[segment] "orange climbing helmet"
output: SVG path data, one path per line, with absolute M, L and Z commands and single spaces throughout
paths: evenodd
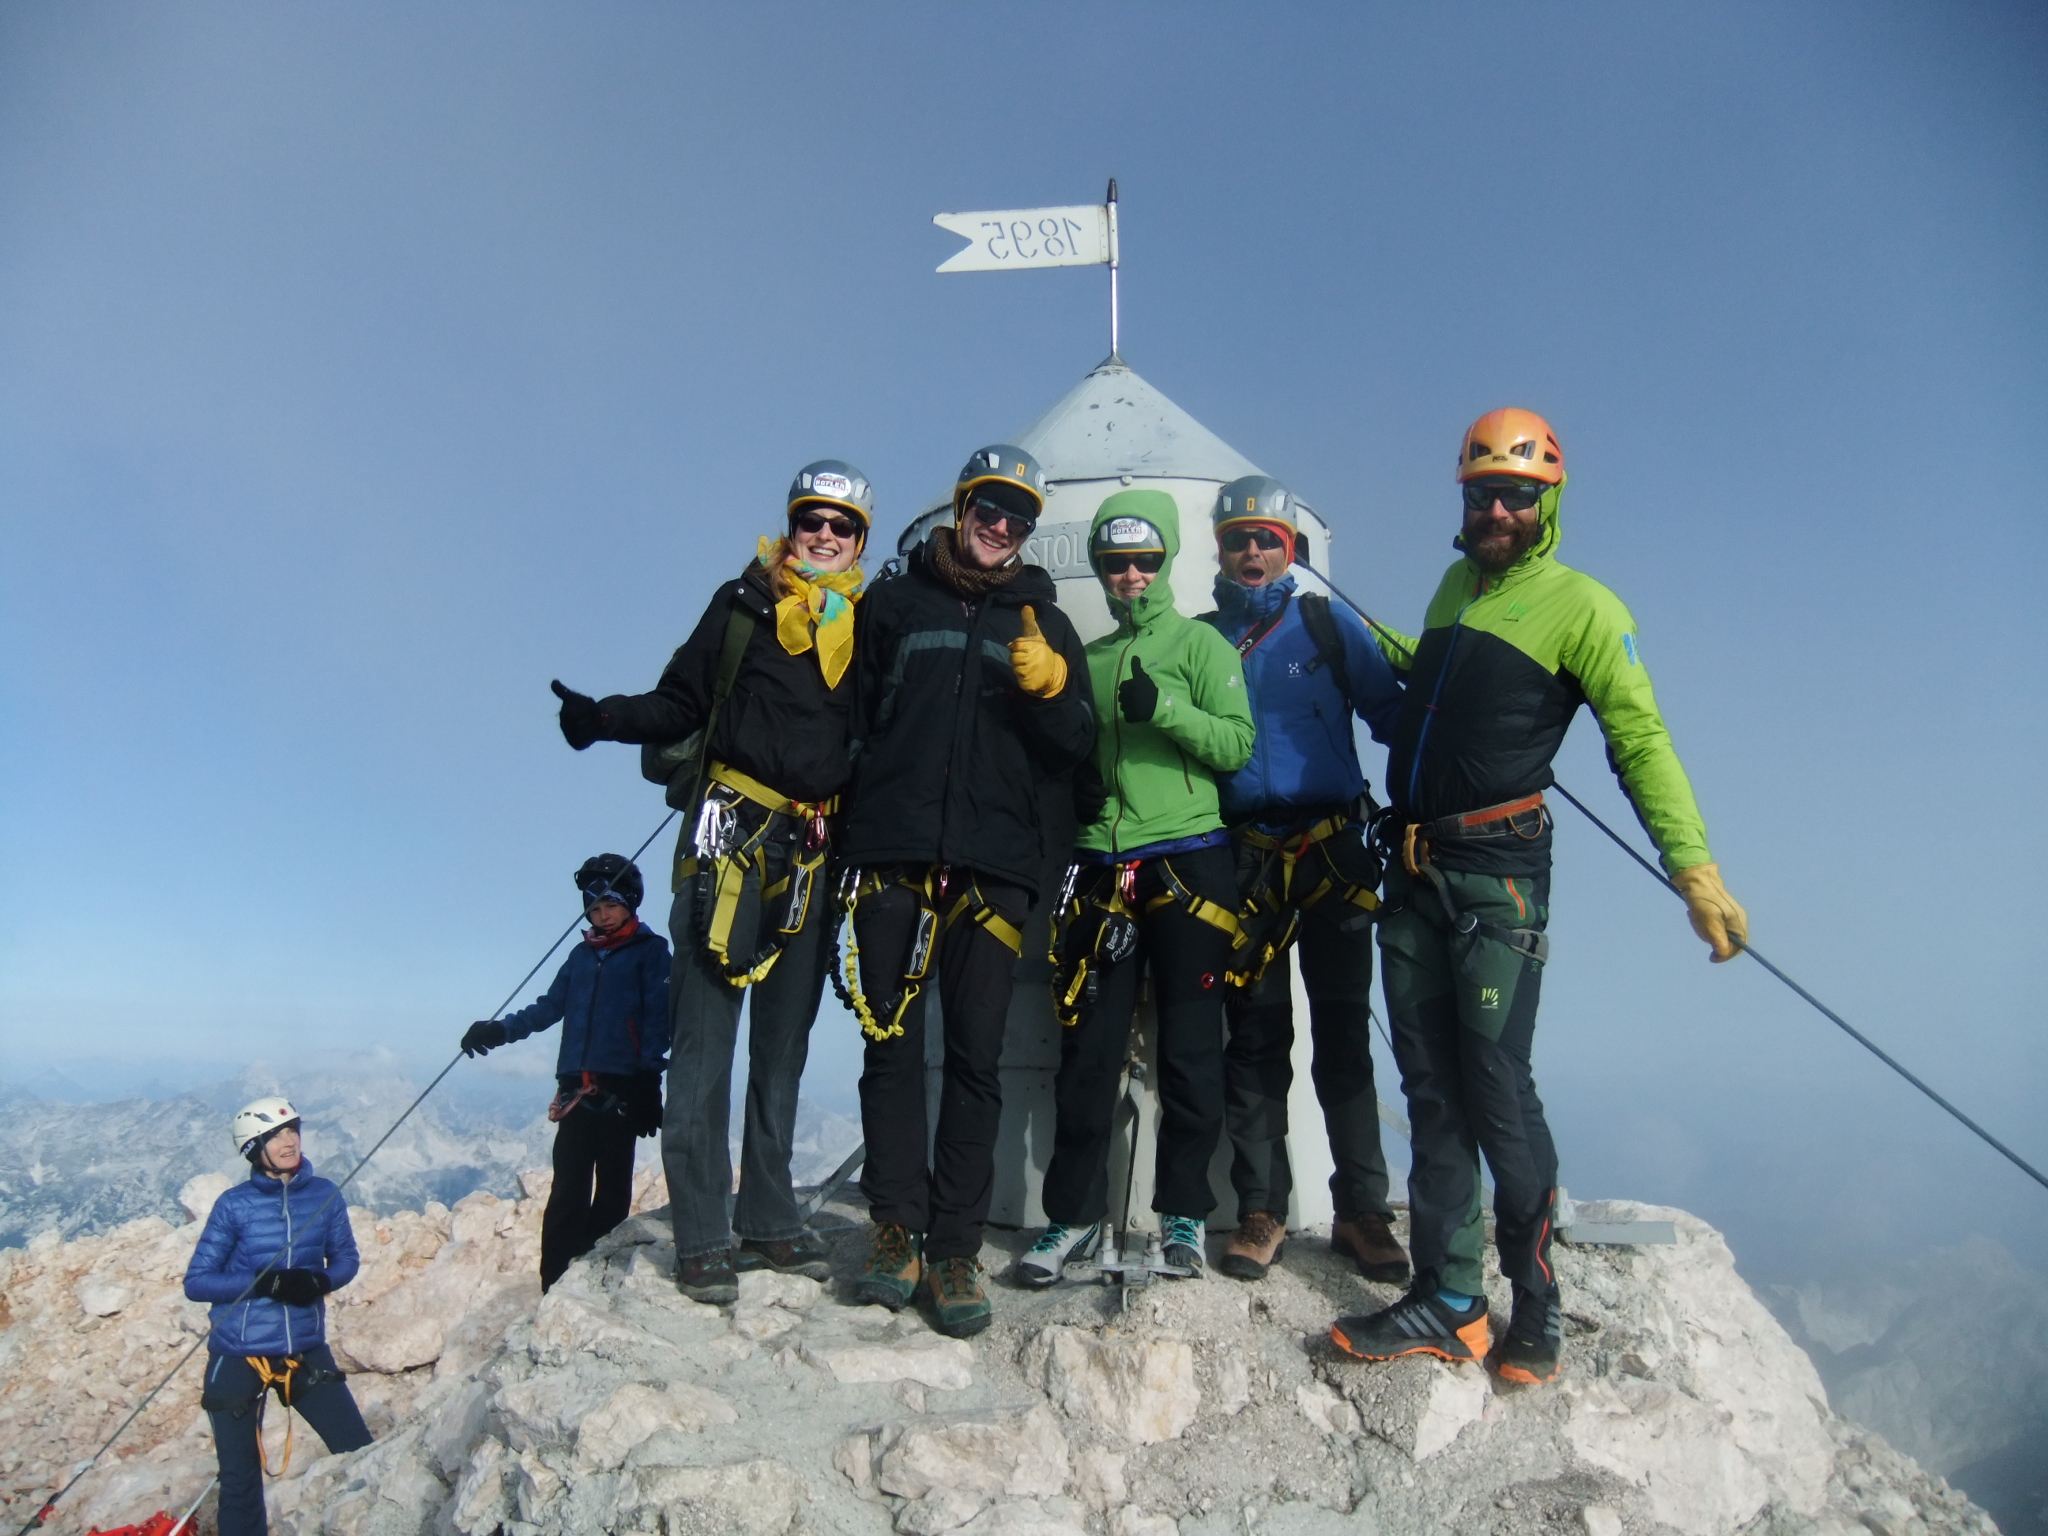
M 1488 412 L 1472 424 L 1463 436 L 1457 474 L 1459 484 L 1485 475 L 1512 475 L 1536 480 L 1549 485 L 1561 485 L 1565 476 L 1562 448 L 1547 421 L 1529 410 L 1509 407 Z

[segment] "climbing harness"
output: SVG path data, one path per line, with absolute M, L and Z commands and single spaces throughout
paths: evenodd
M 1731 940 L 1741 952 L 1753 957 L 1765 970 L 2002 1156 L 2039 1184 L 2048 1189 L 2048 1176 L 2024 1159 L 1835 1012 L 1744 940 Z M 1663 872 L 1559 782 L 1550 785 L 1656 881 L 1682 900 L 1684 896 Z M 1389 645 L 1413 659 L 1413 649 L 1376 620 L 1325 576 L 1304 560 L 1299 562 Z
M 1050 927 L 1048 958 L 1054 969 L 1053 998 L 1055 1014 L 1064 1027 L 1076 1026 L 1085 1008 L 1097 999 L 1102 972 L 1133 954 L 1140 936 L 1138 919 L 1172 905 L 1238 941 L 1239 915 L 1191 890 L 1174 870 L 1171 856 L 1112 864 L 1076 864 L 1069 866 Z M 1165 890 L 1141 902 L 1137 894 L 1138 872 L 1145 863 L 1155 863 Z
M 294 1375 L 303 1363 L 302 1357 L 291 1356 L 283 1357 L 283 1370 L 273 1370 L 267 1357 L 251 1356 L 244 1359 L 257 1373 L 260 1383 L 255 1402 L 259 1461 L 265 1474 L 273 1478 L 280 1478 L 289 1470 L 295 1417 L 291 1412 Z M 275 1390 L 286 1409 L 286 1435 L 279 1468 L 275 1472 L 269 1467 L 261 1436 L 264 1403 L 270 1390 Z
M 1347 934 L 1361 930 L 1373 922 L 1383 906 L 1377 892 L 1381 863 L 1366 841 L 1365 832 L 1382 813 L 1366 795 L 1360 808 L 1361 818 L 1342 812 L 1328 815 L 1297 831 L 1270 834 L 1248 826 L 1238 834 L 1241 844 L 1260 853 L 1259 866 L 1240 902 L 1233 957 L 1225 973 L 1226 985 L 1247 990 L 1258 984 L 1270 965 L 1284 955 L 1299 935 L 1302 917 L 1328 899 L 1353 910 L 1338 917 L 1336 927 Z M 1340 849 L 1370 866 L 1346 871 L 1337 855 Z
M 963 920 L 973 922 L 1018 956 L 1023 952 L 1023 931 L 986 900 L 972 871 L 964 873 L 964 888 L 947 865 L 926 866 L 883 866 L 866 870 L 848 870 L 840 885 L 836 915 L 846 918 L 853 933 L 844 950 L 843 977 L 834 971 L 835 991 L 856 1016 L 863 1033 L 878 1043 L 905 1035 L 904 1014 L 923 989 L 941 934 Z M 876 928 L 889 922 L 892 907 L 900 910 L 908 897 L 916 912 L 900 939 L 892 932 L 876 938 Z M 894 979 L 897 989 L 882 996 L 878 1007 L 861 980 L 864 973 L 871 977 L 886 973 Z M 876 953 L 888 953 L 894 965 L 877 968 Z M 864 908 L 869 937 L 866 947 L 861 942 Z M 871 953 L 867 966 L 859 961 L 864 947 Z
M 211 1331 L 196 1338 L 172 1366 L 90 1456 L 77 1466 L 72 1475 L 19 1529 L 16 1536 L 26 1536 L 46 1521 L 60 1501 L 82 1480 L 147 1409 L 205 1343 Z M 312 1219 L 315 1224 L 446 1077 L 466 1058 L 459 1049 L 379 1138 L 363 1154 L 316 1211 Z M 583 924 L 581 913 L 556 938 L 488 1017 L 497 1019 L 560 948 Z M 232 1307 L 247 1299 L 264 1276 L 276 1271 L 289 1250 L 282 1249 L 257 1271 L 243 1291 L 226 1305 Z M 675 818 L 677 812 L 672 808 L 632 854 L 629 862 L 637 861 Z
M 815 888 L 830 857 L 829 818 L 839 809 L 838 797 L 821 802 L 792 801 L 732 766 L 713 762 L 692 840 L 678 843 L 674 889 L 692 891 L 699 938 L 722 978 L 735 987 L 745 987 L 766 978 L 792 937 L 803 928 Z
M 1428 880 L 1453 931 L 1467 939 L 1482 938 L 1506 945 L 1540 968 L 1549 960 L 1550 946 L 1546 932 L 1532 927 L 1509 928 L 1482 920 L 1459 908 L 1434 857 L 1435 842 L 1509 836 L 1528 842 L 1540 837 L 1551 822 L 1540 792 L 1517 800 L 1424 823 L 1408 823 L 1401 830 L 1400 857 L 1408 874 Z M 1461 975 L 1475 976 L 1480 952 L 1476 943 L 1469 945 L 1460 963 Z M 1533 819 L 1533 829 L 1526 832 L 1520 829 L 1527 819 Z

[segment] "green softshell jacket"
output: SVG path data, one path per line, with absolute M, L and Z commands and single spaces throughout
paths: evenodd
M 1167 553 L 1161 571 L 1133 604 L 1108 600 L 1119 626 L 1084 648 L 1099 720 L 1093 759 L 1108 794 L 1103 816 L 1078 834 L 1081 849 L 1112 853 L 1215 831 L 1222 827 L 1215 773 L 1236 770 L 1249 761 L 1254 739 L 1254 725 L 1238 652 L 1216 629 L 1177 612 L 1169 579 L 1179 544 L 1178 513 L 1171 495 L 1159 490 L 1137 489 L 1115 493 L 1100 505 L 1090 535 L 1113 517 L 1142 517 L 1163 533 Z M 1135 658 L 1160 690 L 1157 709 L 1149 722 L 1135 723 L 1123 718 L 1117 686 L 1132 675 Z
M 1669 872 L 1710 860 L 1704 822 L 1653 695 L 1633 618 L 1617 596 L 1596 580 L 1558 562 L 1560 485 L 1541 500 L 1542 537 L 1511 568 L 1495 577 L 1465 558 L 1447 570 L 1428 608 L 1423 633 L 1408 657 L 1386 645 L 1390 660 L 1408 672 L 1408 688 L 1389 758 L 1388 785 L 1403 821 L 1424 821 L 1513 801 L 1552 786 L 1552 760 L 1580 703 L 1591 705 L 1606 739 L 1610 761 Z M 1550 862 L 1548 828 L 1541 837 L 1511 848 L 1439 846 L 1439 859 L 1447 866 L 1494 874 L 1533 873 Z

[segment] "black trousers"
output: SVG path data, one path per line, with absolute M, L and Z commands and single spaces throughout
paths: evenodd
M 964 914 L 938 940 L 936 960 L 943 1024 L 944 1064 L 936 1138 L 928 1132 L 925 1065 L 926 995 L 904 1012 L 904 1035 L 866 1044 L 860 1090 L 866 1158 L 860 1186 L 874 1219 L 925 1234 L 924 1254 L 931 1260 L 978 1255 L 993 1189 L 993 1154 L 1001 1108 L 999 1063 L 1018 956 Z M 914 893 L 893 886 L 862 899 L 858 929 L 865 985 L 871 966 L 881 985 L 881 957 L 907 955 L 919 908 Z M 956 871 L 941 911 L 956 899 L 963 880 L 978 879 L 981 895 L 1005 920 L 1022 930 L 1030 901 L 1025 888 Z
M 220 1479 L 218 1527 L 221 1536 L 264 1536 L 268 1528 L 264 1498 L 260 1438 L 265 1392 L 257 1372 L 240 1356 L 208 1354 L 202 1399 L 215 1437 Z M 309 1371 L 323 1378 L 318 1384 L 295 1386 L 291 1408 L 317 1433 L 329 1453 L 340 1453 L 370 1445 L 372 1438 L 327 1345 L 318 1345 L 301 1353 L 297 1375 L 302 1382 Z M 282 1358 L 271 1358 L 272 1370 L 282 1368 Z
M 630 1121 L 621 1113 L 597 1110 L 588 1098 L 558 1124 L 552 1153 L 553 1181 L 542 1219 L 540 1277 L 544 1290 L 555 1284 L 574 1259 L 590 1251 L 598 1240 L 624 1220 L 630 1211 L 635 1155 L 635 1139 Z
M 1311 1077 L 1323 1115 L 1333 1163 L 1330 1188 L 1339 1221 L 1365 1213 L 1390 1214 L 1388 1175 L 1378 1116 L 1378 1096 L 1370 1044 L 1373 945 L 1369 927 L 1346 932 L 1338 925 L 1358 909 L 1327 899 L 1304 912 L 1296 946 L 1309 1007 L 1312 1048 Z M 1295 1031 L 1290 967 L 1284 956 L 1274 961 L 1255 987 L 1231 994 L 1225 1005 L 1230 1034 L 1225 1054 L 1228 1129 L 1233 1145 L 1231 1176 L 1240 1218 L 1262 1209 L 1284 1220 L 1294 1188 L 1286 1141 Z M 1259 851 L 1240 849 L 1239 872 L 1246 884 L 1257 876 Z M 1361 859 L 1362 868 L 1344 873 L 1369 882 L 1377 872 L 1352 849 L 1339 849 L 1336 857 Z M 1298 886 L 1327 873 L 1305 864 Z
M 1160 1108 L 1152 1208 L 1164 1214 L 1205 1218 L 1217 1203 L 1207 1174 L 1224 1122 L 1223 1037 L 1223 974 L 1230 951 L 1230 936 L 1172 903 L 1139 917 L 1140 942 L 1128 957 L 1103 971 L 1096 999 L 1061 1036 L 1061 1060 L 1055 1083 L 1056 1125 L 1053 1156 L 1044 1183 L 1043 1202 L 1049 1221 L 1071 1226 L 1100 1222 L 1108 1213 L 1108 1158 L 1118 1091 L 1142 975 L 1149 964 L 1157 1015 L 1157 1088 Z M 1136 892 L 1138 908 L 1167 892 L 1161 866 L 1169 863 L 1184 887 L 1232 912 L 1237 902 L 1233 857 L 1226 846 L 1144 861 L 1137 869 Z

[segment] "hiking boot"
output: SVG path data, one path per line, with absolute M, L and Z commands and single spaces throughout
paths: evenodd
M 1353 1260 L 1365 1278 L 1382 1283 L 1405 1284 L 1412 1275 L 1408 1257 L 1393 1234 L 1390 1216 L 1375 1212 L 1364 1212 L 1355 1216 L 1339 1218 L 1333 1225 L 1331 1239 L 1332 1251 Z
M 743 1239 L 733 1256 L 733 1267 L 740 1273 L 761 1270 L 807 1277 L 821 1282 L 830 1279 L 830 1256 L 824 1245 L 809 1233 L 801 1233 L 792 1240 L 759 1240 Z
M 1273 1214 L 1263 1211 L 1254 1211 L 1241 1218 L 1238 1229 L 1227 1245 L 1218 1266 L 1221 1272 L 1236 1278 L 1252 1281 L 1264 1279 L 1270 1267 L 1280 1262 L 1285 1246 L 1286 1228 Z
M 877 1223 L 871 1253 L 853 1288 L 853 1298 L 857 1304 L 879 1304 L 893 1312 L 899 1310 L 913 1299 L 923 1271 L 921 1256 L 922 1237 L 899 1224 Z
M 1426 1295 L 1420 1286 L 1411 1290 L 1398 1303 L 1373 1314 L 1340 1318 L 1331 1328 L 1331 1338 L 1338 1348 L 1357 1359 L 1379 1361 L 1422 1352 L 1452 1362 L 1479 1362 L 1486 1357 L 1489 1345 L 1488 1308 L 1483 1295 L 1462 1312 L 1436 1297 L 1433 1279 Z
M 1034 1289 L 1049 1287 L 1062 1279 L 1066 1263 L 1092 1257 L 1100 1245 L 1101 1223 L 1072 1227 L 1053 1222 L 1016 1266 L 1015 1277 L 1019 1283 Z
M 940 1332 L 954 1338 L 967 1338 L 987 1328 L 992 1320 L 992 1306 L 979 1280 L 981 1266 L 975 1258 L 955 1257 L 936 1261 L 926 1269 L 925 1282 L 933 1307 L 933 1326 Z
M 1205 1236 L 1205 1223 L 1203 1219 L 1162 1214 L 1162 1262 L 1169 1267 L 1168 1278 L 1200 1278 L 1206 1271 Z
M 687 1298 L 704 1304 L 723 1305 L 735 1303 L 738 1298 L 738 1286 L 730 1250 L 720 1250 L 709 1253 L 692 1256 L 679 1261 L 676 1277 L 677 1289 Z
M 1558 1289 L 1554 1283 L 1541 1293 L 1527 1291 L 1517 1285 L 1514 1289 L 1514 1307 L 1509 1327 L 1489 1357 L 1495 1371 L 1505 1381 L 1526 1384 L 1541 1384 L 1553 1380 L 1559 1372 L 1561 1356 L 1561 1316 Z

